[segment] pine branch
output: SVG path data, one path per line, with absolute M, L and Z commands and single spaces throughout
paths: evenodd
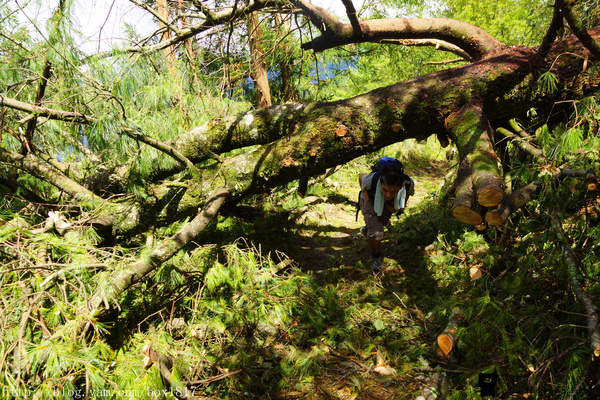
M 53 109 L 48 108 L 27 103 L 11 98 L 5 96 L 0 93 L 0 105 L 4 106 L 28 113 L 35 114 L 39 117 L 45 117 L 54 120 L 58 120 L 83 123 L 89 123 L 95 120 L 91 117 L 78 112 L 71 112 Z
M 96 292 L 90 302 L 91 315 L 96 315 L 102 311 L 107 309 L 127 290 L 150 272 L 157 268 L 172 257 L 194 239 L 199 233 L 203 231 L 216 216 L 229 193 L 228 189 L 217 189 L 205 204 L 203 209 L 200 209 L 194 219 L 183 226 L 178 233 L 155 246 L 148 254 L 142 256 L 135 262 L 123 270 L 116 272 L 109 280 L 107 287 Z
M 11 108 L 56 120 L 84 123 L 87 124 L 97 122 L 97 118 L 76 112 L 70 112 L 42 107 L 23 102 L 13 99 L 5 97 L 0 94 L 0 105 L 4 105 Z M 141 134 L 130 128 L 125 127 L 121 131 L 134 139 L 141 141 L 172 157 L 190 169 L 196 176 L 200 176 L 200 172 L 190 160 L 173 147 L 167 144 L 145 135 Z
M 136 140 L 138 140 L 149 145 L 154 148 L 170 156 L 181 163 L 181 164 L 190 169 L 190 170 L 197 178 L 201 177 L 201 173 L 199 169 L 186 157 L 176 149 L 166 143 L 160 141 L 151 137 L 140 133 L 130 128 L 124 128 L 122 131 L 130 137 Z

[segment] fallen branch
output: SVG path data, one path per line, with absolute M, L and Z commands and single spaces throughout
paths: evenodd
M 89 117 L 81 113 L 58 110 L 26 103 L 15 99 L 9 98 L 1 94 L 0 95 L 0 106 L 4 106 L 18 110 L 34 114 L 40 117 L 44 117 L 55 120 L 72 121 L 72 122 L 87 123 L 91 122 Z
M 206 203 L 204 209 L 200 210 L 194 219 L 183 226 L 177 234 L 163 241 L 155 247 L 149 253 L 142 256 L 134 263 L 123 270 L 116 273 L 109 279 L 107 284 L 100 287 L 90 300 L 90 308 L 92 317 L 99 314 L 104 306 L 104 310 L 110 309 L 110 304 L 116 303 L 122 294 L 151 271 L 157 268 L 172 257 L 198 235 L 214 218 L 228 195 L 228 190 L 218 189 Z
M 168 144 L 155 139 L 149 136 L 139 133 L 134 130 L 129 128 L 124 128 L 123 132 L 132 138 L 140 141 L 147 144 L 156 149 L 170 156 L 179 162 L 184 166 L 188 168 L 196 177 L 200 177 L 201 173 L 197 167 L 186 157 L 180 152 L 172 146 Z
M 542 181 L 535 181 L 515 191 L 506 198 L 503 203 L 496 208 L 486 212 L 485 219 L 488 224 L 492 226 L 500 226 L 505 222 L 509 215 L 522 207 L 530 201 L 537 197 L 542 187 Z
M 43 180 L 62 190 L 74 198 L 79 204 L 88 209 L 92 209 L 109 202 L 107 201 L 58 171 L 50 167 L 35 160 L 31 155 L 25 156 L 0 147 L 0 162 L 4 162 L 9 163 L 17 168 Z
M 546 159 L 542 151 L 533 145 L 526 139 L 522 137 L 518 136 L 514 133 L 505 128 L 499 127 L 495 131 L 507 138 L 512 139 L 514 144 L 516 144 L 520 149 L 536 158 L 541 159 Z

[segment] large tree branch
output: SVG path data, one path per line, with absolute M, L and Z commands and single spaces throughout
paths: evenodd
M 372 42 L 380 42 L 385 40 L 408 39 L 435 39 L 450 43 L 465 51 L 473 60 L 479 60 L 504 47 L 502 43 L 483 30 L 467 23 L 446 18 L 390 18 L 361 21 L 360 25 L 362 33 L 359 37 L 354 35 L 354 30 L 351 24 L 330 24 L 331 28 L 327 30 L 320 36 L 309 42 L 302 45 L 304 49 L 312 49 L 316 51 L 322 51 L 331 48 L 351 43 Z
M 465 22 L 444 18 L 395 18 L 358 21 L 350 0 L 343 0 L 349 11 L 350 24 L 344 24 L 325 10 L 304 0 L 251 0 L 245 5 L 212 12 L 203 7 L 206 20 L 178 31 L 173 37 L 151 46 L 137 47 L 139 46 L 128 47 L 96 55 L 98 57 L 109 56 L 121 53 L 147 53 L 167 48 L 216 26 L 230 22 L 251 12 L 270 7 L 281 9 L 290 5 L 296 6 L 322 33 L 319 37 L 301 46 L 305 49 L 320 51 L 351 43 L 374 42 L 403 39 L 423 39 L 445 41 L 463 50 L 471 59 L 479 60 L 504 47 L 498 40 L 483 30 Z
M 585 28 L 580 18 L 576 15 L 574 10 L 575 0 L 557 0 L 564 16 L 573 32 L 579 39 L 584 46 L 589 50 L 596 59 L 600 59 L 600 45 L 589 33 Z

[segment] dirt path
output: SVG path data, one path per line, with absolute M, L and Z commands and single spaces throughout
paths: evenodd
M 358 193 L 358 186 L 354 181 L 359 173 L 351 174 L 341 171 L 328 178 L 329 187 L 333 193 L 328 196 L 308 196 L 305 200 L 307 204 L 296 211 L 297 218 L 295 226 L 290 230 L 283 251 L 300 265 L 303 269 L 312 270 L 325 269 L 335 265 L 355 265 L 360 261 L 368 260 L 368 252 L 364 238 L 358 230 L 365 224 L 361 214 L 355 220 L 356 212 L 355 203 Z M 406 216 L 410 216 L 413 209 L 430 194 L 436 191 L 442 182 L 445 164 L 439 162 L 422 168 L 407 168 L 407 172 L 415 182 L 415 194 L 409 200 Z M 393 253 L 396 242 L 391 234 L 383 243 L 383 250 Z M 396 226 L 403 223 L 404 217 L 392 217 L 392 224 Z

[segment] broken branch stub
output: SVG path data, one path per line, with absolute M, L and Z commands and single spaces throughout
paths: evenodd
M 456 355 L 457 345 L 457 336 L 458 328 L 464 324 L 464 314 L 460 308 L 456 307 L 452 311 L 448 324 L 442 333 L 437 336 L 436 340 L 437 354 L 444 359 L 450 359 Z
M 522 207 L 534 198 L 536 197 L 542 186 L 541 181 L 535 181 L 515 191 L 510 195 L 495 209 L 488 210 L 485 216 L 485 219 L 490 226 L 501 226 L 512 213 Z

